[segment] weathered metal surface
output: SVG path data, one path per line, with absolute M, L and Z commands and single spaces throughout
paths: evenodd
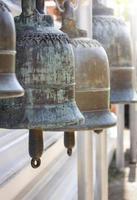
M 41 129 L 30 129 L 29 132 L 29 154 L 32 158 L 31 162 L 31 166 L 34 168 L 38 168 L 40 166 L 41 162 L 41 161 L 40 157 L 42 156 L 44 147 L 43 142 L 43 133 Z
M 85 31 L 79 30 L 76 25 L 73 15 L 73 7 L 70 8 L 71 4 L 67 0 L 64 7 L 66 10 L 66 14 L 64 13 L 62 18 L 63 18 L 62 26 L 61 30 L 67 33 L 71 38 L 71 43 L 72 43 L 75 55 L 76 65 L 76 101 L 85 118 L 85 124 L 71 127 L 69 130 L 83 130 L 102 129 L 110 127 L 116 125 L 116 119 L 115 115 L 111 113 L 109 109 L 110 99 L 110 84 L 109 69 L 107 56 L 102 46 L 96 41 L 86 37 L 82 37 L 86 35 Z
M 15 18 L 17 34 L 17 75 L 25 90 L 25 96 L 19 99 L 4 101 L 0 101 L 0 127 L 9 128 L 25 128 L 32 129 L 37 128 L 46 129 L 59 128 L 59 127 L 63 128 L 67 125 L 78 124 L 82 123 L 84 119 L 77 106 L 75 100 L 75 84 L 74 67 L 75 67 L 73 50 L 68 38 L 67 35 L 54 27 L 52 17 L 47 15 L 42 15 L 37 12 L 34 1 L 24 1 L 22 3 L 22 13 L 20 16 Z
M 96 4 L 93 4 L 93 38 L 99 41 L 102 45 L 106 51 L 108 56 L 110 66 L 111 86 L 111 103 L 128 103 L 137 102 L 137 95 L 135 90 L 134 79 L 135 69 L 132 62 L 132 58 L 131 43 L 129 31 L 124 21 L 113 16 L 113 14 L 108 12 L 108 8 L 103 5 L 96 2 Z M 100 11 L 102 12 L 98 12 L 98 9 L 102 10 Z
M 15 65 L 16 45 L 16 37 L 15 26 L 13 18 L 9 9 L 6 4 L 2 1 L 0 1 L 0 98 L 5 98 L 18 97 L 23 95 L 24 94 L 24 90 L 23 89 L 19 83 L 16 77 L 15 70 Z

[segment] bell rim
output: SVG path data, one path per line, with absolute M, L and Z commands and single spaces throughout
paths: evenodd
M 34 108 L 30 106 L 25 107 L 25 110 L 22 112 L 20 118 L 18 115 L 18 110 L 23 110 L 23 107 L 16 105 L 16 110 L 12 109 L 14 108 L 14 106 L 10 107 L 10 111 L 12 114 L 12 118 L 8 118 L 9 122 L 8 124 L 4 119 L 4 121 L 0 121 L 0 124 L 1 128 L 12 129 L 37 129 L 35 128 L 46 130 L 52 130 L 56 128 L 64 129 L 65 127 L 83 124 L 84 122 L 84 117 L 77 106 L 76 102 L 74 101 L 70 101 L 62 104 L 57 105 L 59 106 L 54 105 L 41 107 L 38 106 Z M 12 110 L 14 110 L 14 111 L 15 112 L 11 111 Z M 2 117 L 2 113 L 1 111 L 1 115 Z
M 0 99 L 7 99 L 11 98 L 22 97 L 24 94 L 24 90 L 17 91 L 13 90 L 8 90 L 5 92 L 1 92 L 0 90 Z
M 82 112 L 82 113 L 85 118 L 85 123 L 78 126 L 70 126 L 64 129 L 60 129 L 52 130 L 50 131 L 65 131 L 63 132 L 67 131 L 69 132 L 70 131 L 79 131 L 94 130 L 92 131 L 96 130 L 100 130 L 108 128 L 115 126 L 117 122 L 117 118 L 116 115 L 108 110 L 103 110 L 105 111 L 98 111 L 86 112 Z M 105 116 L 110 120 L 106 122 L 105 123 L 104 119 Z M 89 118 L 88 116 L 88 121 L 86 115 L 90 116 L 91 122 L 90 124 L 89 122 Z M 101 120 L 96 120 L 98 114 L 98 117 L 99 115 Z M 96 124 L 94 122 L 96 121 Z
M 135 90 L 133 92 L 133 89 L 127 89 L 126 91 L 126 88 L 125 91 L 123 90 L 112 91 L 114 92 L 111 91 L 110 98 L 110 103 L 113 104 L 124 104 L 137 103 L 137 94 Z

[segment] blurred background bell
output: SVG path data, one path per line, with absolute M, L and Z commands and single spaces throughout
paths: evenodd
M 135 69 L 132 63 L 132 52 L 130 36 L 128 28 L 124 21 L 113 16 L 113 8 L 109 8 L 100 3 L 101 2 L 97 0 L 93 0 L 93 38 L 99 41 L 102 45 L 106 51 L 108 56 L 110 66 L 111 82 L 111 103 L 132 103 L 137 102 L 137 95 L 135 89 Z
M 0 1 L 0 98 L 4 98 L 19 97 L 23 95 L 24 94 L 24 90 L 23 89 L 19 83 L 16 77 L 15 70 L 16 49 L 16 34 L 14 20 L 10 11 L 6 4 L 2 1 Z

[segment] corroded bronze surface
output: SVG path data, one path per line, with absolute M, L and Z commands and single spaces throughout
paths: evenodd
M 19 83 L 16 77 L 15 72 L 15 65 L 16 45 L 16 37 L 15 26 L 13 18 L 9 9 L 6 4 L 2 1 L 0 1 L 0 98 L 5 98 L 18 97 L 23 95 L 24 94 L 24 90 L 23 89 Z
M 109 69 L 107 56 L 102 46 L 96 41 L 86 37 L 82 37 L 86 35 L 86 32 L 77 28 L 75 20 L 73 18 L 73 8 L 70 9 L 70 2 L 66 1 L 64 7 L 66 11 L 63 15 L 62 30 L 68 34 L 71 38 L 71 42 L 74 50 L 76 63 L 76 101 L 85 118 L 85 124 L 77 126 L 70 127 L 65 129 L 66 131 L 68 130 L 72 131 L 77 130 L 83 130 L 102 129 L 116 125 L 116 119 L 115 115 L 111 113 L 109 109 L 110 99 L 110 84 Z
M 111 103 L 128 103 L 137 102 L 137 96 L 134 83 L 135 69 L 132 64 L 132 58 L 131 43 L 129 31 L 124 21 L 115 17 L 111 14 L 106 12 L 108 8 L 101 4 L 97 2 L 95 3 L 97 4 L 93 4 L 93 38 L 99 41 L 102 45 L 106 51 L 108 56 L 110 66 L 111 82 Z M 103 11 L 102 12 L 98 13 L 98 8 Z
M 1 127 L 10 128 L 26 128 L 31 129 L 35 128 L 48 129 L 63 127 L 74 124 L 79 124 L 83 121 L 83 117 L 78 108 L 75 101 L 75 84 L 74 67 L 75 67 L 73 51 L 67 35 L 54 27 L 52 17 L 47 15 L 40 15 L 35 8 L 34 1 L 28 0 L 30 1 L 22 1 L 23 11 L 21 15 L 15 18 L 17 33 L 17 74 L 20 81 L 25 89 L 25 96 L 18 100 L 6 101 L 1 102 L 0 107 L 0 116 L 2 119 L 0 122 Z

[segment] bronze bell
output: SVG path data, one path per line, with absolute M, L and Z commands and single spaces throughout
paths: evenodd
M 102 4 L 96 0 L 94 0 L 93 5 L 93 38 L 99 41 L 102 45 L 106 51 L 108 56 L 110 66 L 111 84 L 111 103 L 132 103 L 137 102 L 137 94 L 136 94 L 134 81 L 135 69 L 132 62 L 132 57 L 131 44 L 130 35 L 127 27 L 124 21 L 113 16 L 113 9 L 107 7 Z
M 74 13 L 72 5 L 69 1 L 65 1 L 64 6 L 64 11 L 62 15 L 62 26 L 61 30 L 67 33 L 71 39 L 71 42 L 73 46 L 75 56 L 76 64 L 76 68 L 75 72 L 76 76 L 76 101 L 85 118 L 85 124 L 75 126 L 67 127 L 64 129 L 57 129 L 55 130 L 65 131 L 64 136 L 64 141 L 65 145 L 68 149 L 68 154 L 71 155 L 74 144 L 74 131 L 79 130 L 92 130 L 99 131 L 106 128 L 116 125 L 116 116 L 110 112 L 109 107 L 110 102 L 109 100 L 110 92 L 110 88 L 109 69 L 107 56 L 102 46 L 96 41 L 86 37 L 86 32 L 77 28 L 76 23 L 74 19 Z
M 75 63 L 72 47 L 66 34 L 54 27 L 52 17 L 48 15 L 40 15 L 35 8 L 35 1 L 22 0 L 22 14 L 18 17 L 15 18 L 17 34 L 17 75 L 25 90 L 25 96 L 19 99 L 15 99 L 10 102 L 9 100 L 0 105 L 0 115 L 2 116 L 2 120 L 0 120 L 1 127 L 8 128 L 26 128 L 31 129 L 35 128 L 48 129 L 64 127 L 68 125 L 78 124 L 82 123 L 84 119 L 77 106 L 75 100 L 75 80 L 74 71 Z M 6 108 L 8 104 L 11 108 Z M 9 115 L 6 115 L 8 111 Z
M 71 39 L 71 42 L 73 46 L 75 56 L 76 64 L 76 68 L 75 72 L 76 76 L 76 101 L 80 109 L 85 117 L 85 123 L 81 125 L 73 126 L 71 130 L 88 130 L 102 129 L 110 127 L 116 125 L 116 118 L 114 114 L 110 112 L 109 107 L 110 102 L 109 101 L 110 88 L 109 71 L 108 60 L 105 51 L 101 45 L 96 41 L 86 37 L 86 32 L 77 28 L 75 20 L 74 20 L 72 12 L 73 6 L 72 8 L 69 0 L 64 2 L 64 6 L 65 10 L 63 14 L 62 21 L 62 26 L 61 30 L 67 33 Z M 68 10 L 71 11 L 69 17 Z M 67 13 L 67 15 L 64 14 Z
M 36 136 L 37 134 L 41 135 L 43 129 L 47 130 L 47 129 L 51 130 L 57 128 L 62 128 L 68 125 L 80 124 L 83 123 L 84 119 L 77 106 L 75 100 L 75 80 L 74 71 L 75 63 L 73 50 L 67 35 L 54 27 L 52 17 L 48 15 L 41 15 L 36 9 L 36 1 L 26 0 L 22 0 L 22 12 L 20 16 L 15 18 L 15 21 L 17 33 L 17 75 L 25 90 L 25 96 L 19 99 L 15 99 L 3 101 L 0 102 L 0 127 L 7 128 L 26 128 L 30 130 L 30 154 L 32 158 L 32 166 L 38 167 L 40 163 L 39 160 L 40 155 L 37 150 L 32 154 L 31 149 L 36 149 L 32 147 L 37 145 L 41 151 L 43 145 L 38 141 L 42 141 L 41 137 L 37 141 Z
M 15 70 L 15 65 L 16 45 L 16 37 L 15 26 L 13 18 L 11 13 L 9 9 L 6 4 L 2 1 L 0 1 L 0 97 L 1 99 L 4 98 L 19 97 L 23 95 L 24 94 L 24 90 L 23 89 L 19 83 L 16 77 Z

